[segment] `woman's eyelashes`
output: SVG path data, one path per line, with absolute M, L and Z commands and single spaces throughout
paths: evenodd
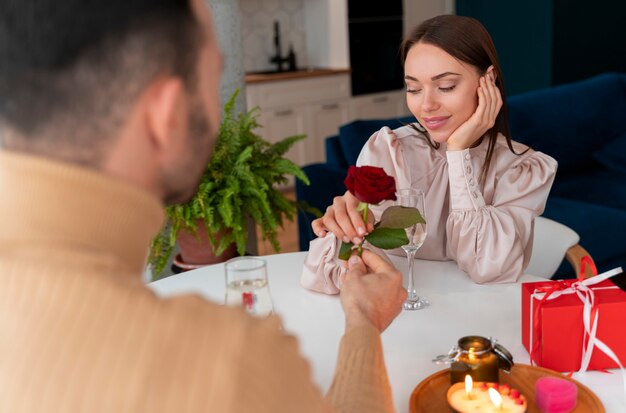
M 438 86 L 437 89 L 443 93 L 447 93 L 451 92 L 456 88 L 456 84 L 451 84 L 453 85 Z M 406 88 L 406 92 L 412 94 L 416 94 L 422 91 L 422 89 L 407 85 Z
M 456 85 L 451 85 L 447 86 L 441 86 L 440 85 L 439 90 L 445 93 L 450 92 L 455 89 Z

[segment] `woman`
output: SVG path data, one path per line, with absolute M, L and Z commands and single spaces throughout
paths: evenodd
M 391 130 L 386 126 L 373 135 L 363 148 L 356 164 L 379 166 L 396 179 L 397 188 L 412 187 L 425 190 L 425 212 L 429 235 L 417 254 L 418 258 L 437 260 L 451 259 L 477 283 L 516 281 L 528 264 L 531 252 L 534 219 L 542 213 L 557 167 L 556 161 L 550 157 L 511 140 L 506 109 L 502 76 L 493 42 L 485 28 L 473 18 L 445 14 L 428 20 L 417 27 L 401 46 L 404 66 L 408 107 L 419 123 Z M 362 237 L 373 228 L 374 219 L 369 219 L 366 229 L 356 207 L 358 201 L 347 191 L 343 196 L 336 198 L 323 217 L 312 222 L 313 231 L 320 237 L 311 242 L 310 251 L 305 261 L 302 283 L 307 288 L 328 293 L 337 293 L 339 276 L 345 265 L 336 258 L 340 240 L 362 243 Z M 377 219 L 388 204 L 372 209 Z

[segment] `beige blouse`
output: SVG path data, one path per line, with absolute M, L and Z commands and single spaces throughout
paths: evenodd
M 447 151 L 445 142 L 436 150 L 430 146 L 425 135 L 409 126 L 404 126 L 395 130 L 384 127 L 370 138 L 361 152 L 356 164 L 383 167 L 386 173 L 395 177 L 397 188 L 411 187 L 425 190 L 425 216 L 427 223 L 428 235 L 422 247 L 417 251 L 416 258 L 432 260 L 454 260 L 476 283 L 515 282 L 529 263 L 532 246 L 534 219 L 542 213 L 557 169 L 557 163 L 553 158 L 531 149 L 519 156 L 510 151 L 502 134 L 498 138 L 489 170 L 483 185 L 480 180 L 489 142 L 485 139 L 479 146 L 461 151 Z M 337 255 L 340 242 L 330 233 L 324 237 L 313 240 L 306 258 L 301 281 L 306 288 L 331 294 L 339 293 L 338 278 L 344 267 Z M 371 208 L 378 220 L 384 208 L 393 204 L 391 200 Z M 515 153 L 522 153 L 528 147 L 513 141 Z M 387 253 L 405 254 L 400 248 Z

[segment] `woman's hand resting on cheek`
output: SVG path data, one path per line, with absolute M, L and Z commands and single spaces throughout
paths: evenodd
M 493 126 L 502 106 L 502 99 L 501 94 L 495 83 L 495 76 L 491 65 L 485 74 L 479 78 L 479 86 L 477 90 L 478 98 L 478 105 L 473 115 L 453 132 L 447 142 L 447 150 L 454 151 L 459 150 L 463 150 L 470 147 L 486 133 Z

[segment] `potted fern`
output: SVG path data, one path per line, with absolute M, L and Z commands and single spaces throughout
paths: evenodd
M 276 252 L 281 251 L 277 238 L 277 228 L 283 224 L 283 219 L 293 220 L 297 210 L 297 203 L 287 198 L 275 185 L 287 184 L 289 174 L 309 185 L 309 181 L 302 169 L 283 156 L 295 143 L 305 138 L 305 135 L 290 136 L 272 145 L 253 131 L 260 126 L 256 119 L 256 109 L 234 115 L 233 109 L 238 90 L 224 106 L 224 114 L 213 155 L 203 175 L 196 194 L 189 202 L 168 207 L 166 211 L 168 219 L 165 228 L 153 239 L 149 260 L 155 275 L 160 274 L 168 261 L 178 240 L 182 256 L 185 261 L 184 246 L 180 243 L 185 238 L 208 239 L 203 251 L 212 251 L 222 262 L 235 254 L 244 255 L 248 236 L 248 219 L 259 225 L 262 236 L 270 242 Z M 213 262 L 193 263 L 208 264 Z

